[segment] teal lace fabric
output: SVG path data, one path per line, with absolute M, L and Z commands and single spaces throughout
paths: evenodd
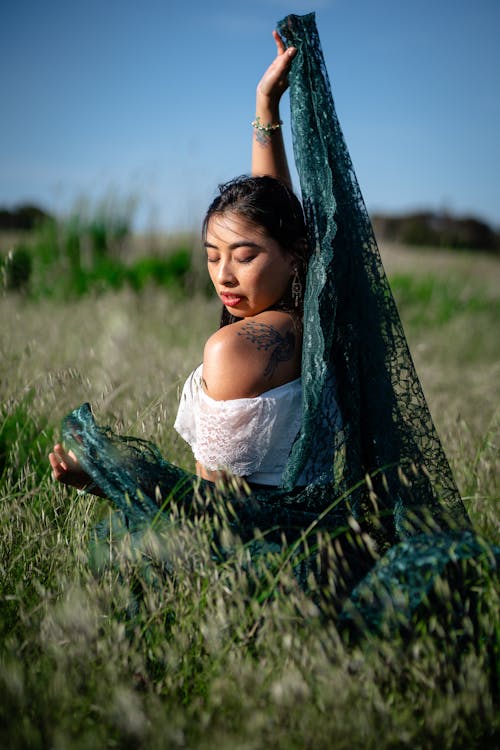
M 327 451 L 335 464 L 335 490 L 345 493 L 366 474 L 372 474 L 378 509 L 385 510 L 386 534 L 392 541 L 405 536 L 406 523 L 424 510 L 436 519 L 445 515 L 448 522 L 460 527 L 469 526 L 465 511 L 416 374 L 397 309 L 383 267 L 372 227 L 337 117 L 313 14 L 287 17 L 278 26 L 283 38 L 298 50 L 290 76 L 291 119 L 295 161 L 300 178 L 302 197 L 313 253 L 308 274 L 305 307 L 303 363 L 304 393 L 303 429 L 289 459 L 286 474 L 287 486 L 291 486 L 312 455 L 319 456 L 317 434 L 322 435 L 321 451 Z M 344 426 L 336 431 L 328 430 L 331 396 L 337 398 Z M 361 520 L 368 506 L 365 488 L 361 488 L 352 499 L 354 514 Z M 411 490 L 401 480 L 401 470 L 411 478 Z M 331 393 L 334 381 L 337 385 L 336 393 Z
M 278 26 L 287 44 L 298 47 L 290 76 L 290 98 L 294 151 L 313 254 L 309 266 L 304 307 L 303 388 L 303 421 L 285 470 L 283 487 L 247 493 L 230 482 L 225 492 L 236 532 L 244 539 L 251 539 L 257 527 L 280 544 L 283 533 L 289 542 L 314 529 L 335 537 L 349 563 L 341 587 L 345 622 L 355 622 L 358 617 L 375 628 L 394 599 L 405 602 L 402 613 L 414 611 L 427 594 L 436 575 L 442 575 L 459 560 L 472 560 L 485 555 L 484 547 L 474 535 L 437 434 L 417 376 L 335 110 L 313 15 L 286 17 Z M 118 435 L 96 424 L 87 403 L 67 416 L 63 424 L 63 441 L 75 451 L 83 467 L 121 513 L 131 531 L 160 519 L 168 523 L 170 502 L 188 515 L 199 511 L 216 513 L 212 486 L 166 461 L 155 446 L 145 441 Z M 361 541 L 367 531 L 376 544 L 378 563 Z M 306 488 L 295 487 L 298 478 L 307 466 L 313 466 Z M 327 458 L 333 472 L 326 478 L 313 468 L 324 465 Z M 319 578 L 330 575 L 316 558 L 315 571 Z M 335 416 L 338 403 L 343 423 L 339 429 Z M 489 564 L 496 564 L 490 549 Z

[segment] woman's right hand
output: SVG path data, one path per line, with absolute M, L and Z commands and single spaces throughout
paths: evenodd
M 283 41 L 276 30 L 273 30 L 273 36 L 276 43 L 277 53 L 275 58 L 262 77 L 257 86 L 257 99 L 261 98 L 277 106 L 282 95 L 288 87 L 288 75 L 292 61 L 297 51 L 294 47 L 285 48 Z
M 61 444 L 55 444 L 53 451 L 49 455 L 49 461 L 52 468 L 52 475 L 54 479 L 64 484 L 80 489 L 84 489 L 92 484 L 92 479 L 81 467 L 76 456 L 72 450 L 66 451 Z

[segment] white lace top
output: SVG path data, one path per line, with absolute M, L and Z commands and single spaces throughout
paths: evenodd
M 272 485 L 279 485 L 290 450 L 301 424 L 301 382 L 300 378 L 265 392 L 256 397 L 230 400 L 215 400 L 206 394 L 201 384 L 202 364 L 188 378 L 184 386 L 174 427 L 191 447 L 195 458 L 208 470 L 225 469 L 254 483 Z

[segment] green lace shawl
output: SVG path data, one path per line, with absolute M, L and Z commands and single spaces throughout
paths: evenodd
M 310 262 L 305 301 L 303 372 L 304 384 L 303 428 L 290 457 L 285 474 L 286 486 L 291 486 L 313 454 L 318 456 L 318 433 L 321 437 L 320 449 L 329 452 L 334 462 L 336 492 L 346 492 L 366 474 L 371 474 L 378 505 L 393 512 L 386 532 L 398 536 L 409 513 L 427 509 L 437 518 L 445 508 L 448 519 L 460 526 L 468 524 L 465 511 L 421 388 L 380 256 L 370 221 L 335 110 L 314 16 L 288 16 L 278 25 L 281 35 L 298 50 L 290 76 L 291 119 L 295 160 L 300 178 L 302 198 L 314 254 Z M 334 432 L 328 429 L 328 406 L 333 383 L 337 384 L 335 395 L 343 417 L 343 428 Z M 353 500 L 354 513 L 362 517 L 367 493 L 361 489 Z M 410 489 L 400 472 L 404 472 L 412 484 Z

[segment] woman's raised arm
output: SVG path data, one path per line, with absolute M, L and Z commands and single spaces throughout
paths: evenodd
M 256 115 L 253 125 L 254 129 L 252 147 L 252 176 L 268 175 L 279 179 L 291 187 L 291 180 L 280 123 L 279 105 L 281 97 L 288 86 L 288 75 L 296 49 L 291 47 L 286 50 L 282 40 L 277 32 L 273 30 L 273 35 L 277 48 L 277 55 L 258 83 L 256 94 Z

